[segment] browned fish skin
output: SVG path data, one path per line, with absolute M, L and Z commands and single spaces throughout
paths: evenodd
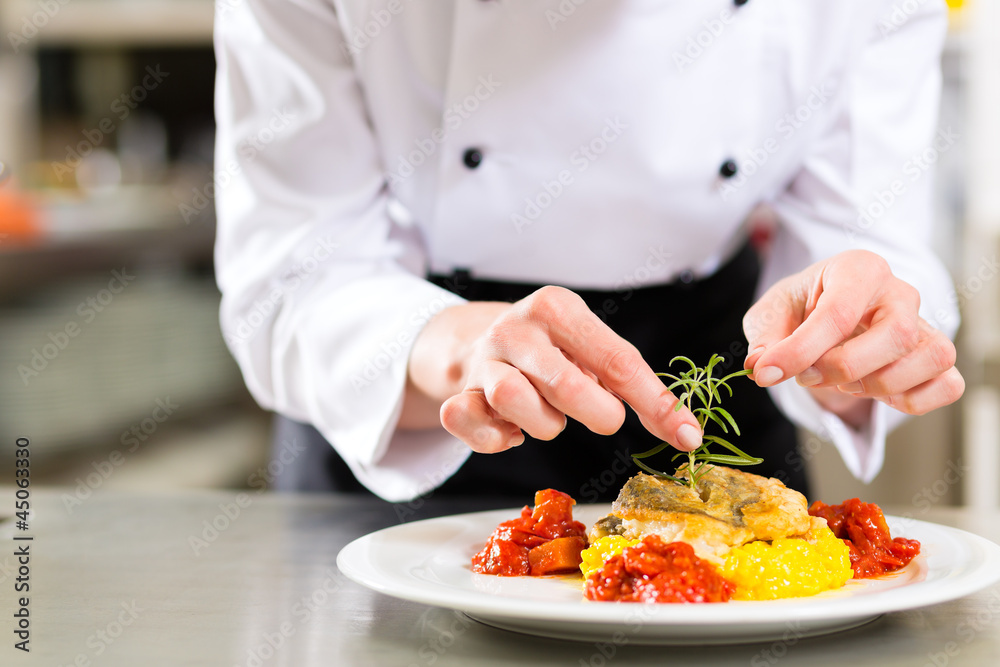
M 811 524 L 804 496 L 784 486 L 782 482 L 720 466 L 714 466 L 699 479 L 699 492 L 671 481 L 640 473 L 626 482 L 612 508 L 612 514 L 597 523 L 591 533 L 592 539 L 607 534 L 626 534 L 633 536 L 648 524 L 650 532 L 662 532 L 673 527 L 688 536 L 696 536 L 707 545 L 734 546 L 753 540 L 769 540 L 806 534 Z M 682 477 L 686 471 L 682 468 L 677 474 Z M 619 519 L 616 525 L 610 517 Z
M 742 508 L 760 500 L 760 490 L 757 486 L 730 479 L 719 472 L 721 468 L 715 468 L 701 477 L 698 494 L 688 486 L 641 473 L 626 482 L 612 506 L 612 513 L 620 517 L 641 520 L 663 520 L 665 511 L 705 515 L 744 528 Z
M 614 535 L 621 535 L 624 531 L 621 518 L 613 514 L 609 514 L 596 522 L 591 532 L 591 535 L 603 536 Z M 597 538 L 591 537 L 592 540 Z

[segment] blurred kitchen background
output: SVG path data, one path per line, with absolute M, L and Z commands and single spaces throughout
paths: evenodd
M 0 191 L 0 452 L 20 434 L 32 439 L 34 483 L 83 486 L 95 493 L 108 488 L 246 487 L 266 461 L 271 418 L 251 401 L 217 327 L 218 294 L 211 271 L 214 229 L 212 0 L 0 0 L 0 156 L 10 175 Z M 937 186 L 938 251 L 953 271 L 965 322 L 960 335 L 960 366 L 970 386 L 961 404 L 910 421 L 891 436 L 885 471 L 868 488 L 853 480 L 831 446 L 803 433 L 816 496 L 833 503 L 852 496 L 898 506 L 997 504 L 1000 473 L 1000 336 L 1000 291 L 995 256 L 1000 225 L 1000 159 L 1000 0 L 951 1 L 952 26 L 942 63 L 946 81 L 939 126 L 957 131 L 957 144 L 939 156 Z M 0 455 L 0 484 L 12 481 L 13 455 Z

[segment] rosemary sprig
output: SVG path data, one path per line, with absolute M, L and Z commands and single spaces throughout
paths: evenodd
M 741 370 L 719 378 L 713 377 L 713 370 L 724 358 L 715 353 L 704 368 L 699 367 L 689 358 L 680 355 L 671 360 L 670 366 L 679 361 L 689 365 L 690 369 L 678 375 L 663 373 L 656 374 L 673 381 L 667 388 L 672 391 L 682 387 L 675 410 L 679 411 L 682 406 L 687 406 L 697 418 L 703 432 L 709 422 L 715 423 L 728 435 L 730 427 L 736 435 L 740 435 L 739 429 L 731 414 L 719 405 L 722 401 L 721 387 L 732 397 L 732 390 L 727 381 L 736 377 L 748 375 L 751 370 Z M 740 465 L 753 465 L 761 463 L 762 459 L 750 456 L 722 437 L 705 434 L 701 446 L 690 452 L 679 452 L 672 457 L 671 461 L 686 455 L 688 480 L 653 469 L 640 460 L 656 455 L 670 445 L 664 442 L 645 452 L 632 455 L 634 463 L 644 471 L 673 481 L 682 485 L 688 485 L 697 492 L 697 485 L 709 464 Z M 708 449 L 710 444 L 720 445 L 732 454 L 711 454 Z M 699 405 L 695 407 L 695 399 Z

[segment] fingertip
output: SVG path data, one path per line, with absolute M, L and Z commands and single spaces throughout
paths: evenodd
M 689 423 L 684 423 L 676 430 L 676 447 L 684 451 L 693 451 L 702 445 L 702 433 L 699 428 Z
M 613 392 L 602 386 L 602 392 L 598 394 L 588 404 L 582 413 L 578 411 L 571 416 L 581 423 L 590 431 L 596 434 L 607 436 L 617 433 L 621 428 L 627 416 L 626 403 Z
M 619 401 L 617 404 L 617 410 L 615 414 L 607 419 L 596 428 L 591 428 L 592 431 L 601 435 L 609 436 L 618 432 L 623 425 L 627 415 L 624 403 Z
M 767 348 L 762 345 L 751 345 L 747 353 L 743 366 L 744 369 L 753 371 L 753 369 Z M 752 372 L 749 379 L 755 379 Z
M 474 392 L 464 392 L 449 398 L 443 403 L 439 414 L 442 425 L 448 432 L 466 444 L 475 452 L 489 454 L 502 451 L 524 443 L 524 435 L 517 426 L 494 418 L 487 414 L 482 396 Z
M 455 395 L 447 399 L 443 402 L 439 411 L 439 419 L 445 430 L 459 438 L 457 431 L 457 422 L 461 412 L 459 395 Z
M 566 428 L 568 424 L 568 419 L 566 415 L 563 415 L 561 424 L 554 426 L 550 423 L 543 430 L 539 431 L 527 429 L 528 434 L 537 440 L 546 441 L 552 441 L 562 433 Z M 514 435 L 514 438 L 521 430 L 515 425 L 511 425 L 517 430 Z
M 503 451 L 513 446 L 514 438 L 513 434 L 491 425 L 492 426 L 482 426 L 476 429 L 471 436 L 463 437 L 459 436 L 474 452 L 485 454 L 491 454 Z M 522 441 L 523 443 L 523 434 L 521 434 Z
M 769 387 L 778 383 L 784 379 L 784 371 L 778 367 L 768 365 L 759 369 L 755 369 L 753 373 L 754 380 L 760 387 Z
M 823 378 L 821 371 L 814 366 L 811 366 L 796 376 L 796 381 L 800 386 L 807 387 L 811 387 L 819 384 L 822 382 Z

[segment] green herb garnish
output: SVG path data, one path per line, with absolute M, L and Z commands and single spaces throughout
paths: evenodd
M 679 396 L 675 411 L 686 405 L 697 418 L 703 432 L 710 421 L 718 425 L 725 434 L 732 428 L 736 435 L 740 435 L 739 428 L 730 413 L 718 405 L 723 400 L 719 388 L 724 388 L 732 397 L 732 388 L 727 384 L 730 379 L 751 374 L 749 370 L 743 370 L 718 378 L 711 376 L 717 364 L 724 360 L 722 356 L 714 354 L 705 368 L 700 368 L 689 358 L 680 355 L 671 360 L 670 367 L 678 360 L 689 365 L 691 369 L 678 375 L 666 373 L 656 373 L 673 381 L 667 388 L 673 392 L 676 388 L 684 388 Z M 753 465 L 761 463 L 762 459 L 750 456 L 722 437 L 705 434 L 701 446 L 690 452 L 677 452 L 670 461 L 687 455 L 687 480 L 654 469 L 646 465 L 640 460 L 657 454 L 671 445 L 665 442 L 645 452 L 631 456 L 637 466 L 648 473 L 671 480 L 682 485 L 687 485 L 697 492 L 697 484 L 709 464 L 740 465 Z M 713 454 L 708 451 L 708 446 L 713 443 L 728 449 L 733 454 Z M 701 404 L 698 408 L 694 406 L 695 399 Z

